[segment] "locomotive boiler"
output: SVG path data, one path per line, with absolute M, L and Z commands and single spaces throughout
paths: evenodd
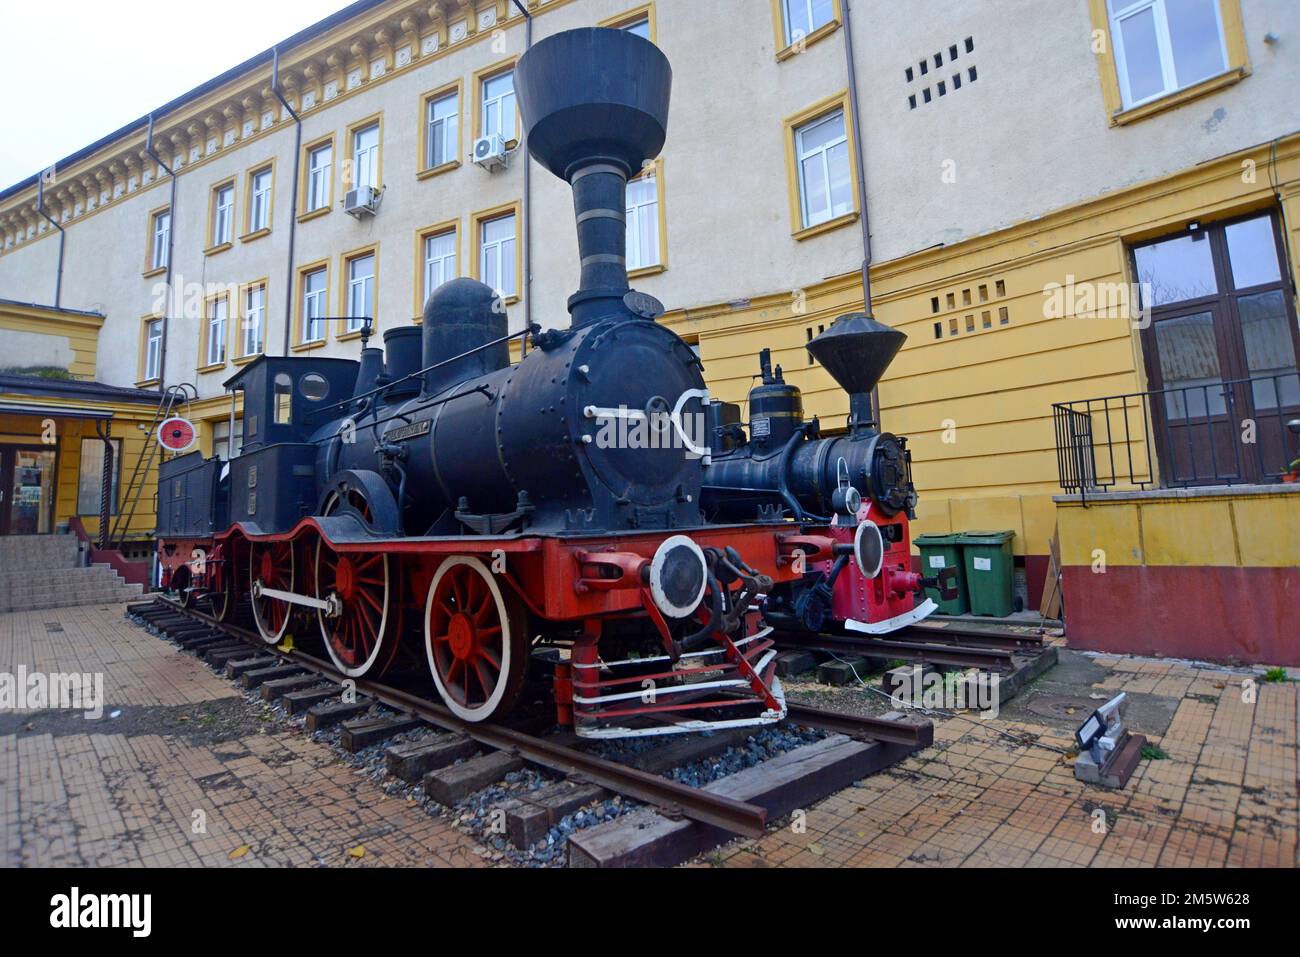
M 572 187 L 580 260 L 580 289 L 568 300 L 569 323 L 560 329 L 526 331 L 530 348 L 511 365 L 506 311 L 491 288 L 470 279 L 453 280 L 429 297 L 421 326 L 387 330 L 382 351 L 365 343 L 359 360 L 267 357 L 252 362 L 226 384 L 244 395 L 245 445 L 228 465 L 183 458 L 164 464 L 159 493 L 159 555 L 165 588 L 206 601 L 222 620 L 247 610 L 266 643 L 318 634 L 337 669 L 352 677 L 381 675 L 400 657 L 426 664 L 439 699 L 466 721 L 500 720 L 520 704 L 527 676 L 545 662 L 559 718 L 587 736 L 651 735 L 780 721 L 787 713 L 770 632 L 760 617 L 760 597 L 802 580 L 801 556 L 831 559 L 833 540 L 798 525 L 702 514 L 701 497 L 710 449 L 688 424 L 705 417 L 708 398 L 698 357 L 675 333 L 654 321 L 664 308 L 651 297 L 629 289 L 626 266 L 625 184 L 665 143 L 671 81 L 669 62 L 654 44 L 622 30 L 582 29 L 550 36 L 531 48 L 516 65 L 517 92 L 531 156 Z M 171 523 L 178 502 L 195 500 L 201 490 L 226 510 L 199 522 Z M 662 440 L 648 443 L 622 441 L 628 424 L 653 424 Z
M 935 587 L 944 597 L 953 593 L 955 568 L 929 579 L 912 572 L 909 520 L 914 519 L 917 501 L 906 438 L 877 430 L 872 411 L 872 392 L 905 341 L 906 335 L 861 313 L 842 316 L 806 346 L 811 355 L 849 396 L 850 417 L 845 434 L 822 437 L 818 419 L 804 420 L 801 390 L 785 381 L 780 366 L 773 372 L 769 349 L 760 354 L 760 382 L 748 393 L 748 437 L 737 405 L 713 401 L 707 411 L 713 456 L 706 470 L 703 499 L 706 516 L 713 521 L 786 521 L 826 527 L 835 544 L 833 555 L 805 563 L 806 574 L 798 581 L 775 587 L 764 603 L 764 619 L 783 629 L 814 632 L 833 631 L 886 634 L 926 618 L 938 607 L 932 599 L 915 600 L 920 588 Z

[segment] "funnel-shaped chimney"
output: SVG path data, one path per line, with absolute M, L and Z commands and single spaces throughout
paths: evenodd
M 904 333 L 876 321 L 861 312 L 839 317 L 827 330 L 808 343 L 807 348 L 817 362 L 821 364 L 851 397 L 851 414 L 854 425 L 863 425 L 870 417 L 870 394 L 908 338 Z
M 557 176 L 569 182 L 573 187 L 581 264 L 581 287 L 568 303 L 574 327 L 614 313 L 631 314 L 622 303 L 627 290 L 625 201 L 627 181 L 659 154 L 665 142 L 672 73 L 667 59 L 654 44 L 628 31 L 590 28 L 559 33 L 541 40 L 522 57 L 516 69 L 516 88 L 530 153 Z

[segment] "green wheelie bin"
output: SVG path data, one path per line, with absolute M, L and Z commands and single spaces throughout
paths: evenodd
M 975 615 L 995 617 L 1008 617 L 1014 612 L 1014 560 L 1012 548 L 1014 531 L 971 531 L 958 536 L 963 554 L 964 588 L 969 598 L 970 612 Z
M 967 574 L 962 553 L 961 536 L 956 534 L 943 535 L 929 534 L 918 536 L 914 541 L 920 552 L 923 577 L 933 578 L 946 568 L 956 568 L 958 597 L 946 601 L 941 599 L 938 588 L 930 587 L 925 588 L 925 595 L 936 602 L 939 614 L 960 615 L 968 613 L 970 609 L 967 586 Z

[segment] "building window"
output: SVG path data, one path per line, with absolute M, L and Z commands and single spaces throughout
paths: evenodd
M 1228 56 L 1219 0 L 1108 0 L 1111 33 L 1124 108 L 1137 106 L 1223 73 L 1227 68 Z
M 807 37 L 833 21 L 836 15 L 834 0 L 781 0 L 786 45 L 790 46 Z
M 1133 248 L 1133 265 L 1150 319 L 1141 334 L 1150 388 L 1158 393 L 1151 403 L 1155 445 L 1166 485 L 1217 484 L 1225 480 L 1259 482 L 1278 478 L 1283 464 L 1295 456 L 1289 450 L 1286 423 L 1300 415 L 1300 335 L 1287 275 L 1287 258 L 1277 213 L 1268 210 L 1233 222 L 1209 225 Z M 1245 420 L 1254 423 L 1255 440 L 1250 444 L 1233 441 Z
M 346 301 L 345 306 L 347 319 L 346 328 L 349 333 L 361 330 L 364 324 L 363 320 L 367 318 L 373 321 L 375 317 L 376 263 L 374 251 L 346 258 Z
M 273 171 L 271 167 L 266 167 L 252 174 L 249 183 L 250 198 L 248 232 L 254 233 L 269 229 L 271 224 L 271 212 Z
M 625 31 L 640 36 L 648 40 L 652 40 L 650 22 L 648 17 L 643 17 L 619 27 Z
M 151 270 L 166 270 L 169 261 L 170 247 L 171 214 L 169 208 L 154 213 L 152 218 L 151 241 L 149 264 Z
M 642 37 L 652 42 L 656 42 L 656 34 L 654 4 L 650 2 L 626 11 L 618 15 L 600 21 L 598 25 L 606 28 L 622 30 Z
M 499 296 L 509 299 L 517 294 L 516 262 L 516 217 L 513 212 L 505 215 L 481 221 L 479 227 L 480 234 L 479 255 L 479 279 L 495 290 Z
M 327 208 L 330 204 L 333 142 L 327 142 L 308 150 L 305 213 Z
M 352 131 L 352 182 L 354 187 L 360 189 L 370 187 L 378 189 L 380 153 L 380 127 L 378 121 Z
M 481 93 L 481 116 L 480 123 L 482 136 L 500 135 L 507 141 L 517 139 L 517 116 L 513 69 L 482 80 Z
M 652 167 L 628 184 L 626 203 L 627 243 L 627 268 L 629 272 L 662 265 L 660 227 L 659 181 L 656 169 Z
M 200 365 L 207 366 L 222 364 L 226 361 L 227 339 L 227 327 L 229 315 L 229 302 L 226 297 L 210 300 L 204 340 L 204 360 Z
M 242 419 L 236 419 L 232 442 L 231 428 L 229 419 L 223 419 L 214 423 L 213 430 L 213 455 L 224 461 L 242 454 L 243 434 L 243 424 Z
M 803 227 L 812 227 L 852 212 L 854 207 L 851 170 L 844 112 L 838 109 L 832 113 L 818 118 L 796 128 L 795 141 L 798 181 Z
M 83 438 L 81 442 L 77 497 L 77 516 L 96 516 L 100 515 L 105 450 L 104 441 L 98 438 Z M 121 439 L 111 439 L 113 454 L 111 485 L 109 504 L 109 514 L 116 516 L 121 472 L 122 444 Z
M 232 183 L 215 188 L 213 196 L 213 224 L 211 240 L 212 247 L 228 245 L 233 239 L 233 220 L 235 193 L 235 188 Z
M 327 312 L 328 278 L 326 267 L 321 267 L 305 272 L 302 277 L 302 322 L 301 331 L 303 343 L 322 342 L 325 337 L 325 320 Z
M 145 353 L 143 373 L 143 381 L 151 381 L 157 379 L 160 374 L 161 349 L 163 320 L 158 319 L 147 320 L 145 334 Z
M 423 241 L 423 270 L 425 298 L 432 294 L 438 287 L 457 276 L 457 233 L 453 230 L 447 232 L 426 236 Z
M 244 310 L 240 338 L 241 357 L 255 356 L 261 353 L 263 348 L 266 306 L 266 287 L 263 283 L 246 288 L 244 295 Z
M 425 163 L 427 169 L 434 169 L 456 161 L 459 149 L 459 92 L 454 91 L 429 100 L 426 109 L 426 148 Z

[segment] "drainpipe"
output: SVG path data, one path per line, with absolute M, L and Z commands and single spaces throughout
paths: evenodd
M 64 258 L 64 249 L 66 234 L 62 226 L 46 211 L 43 200 L 43 192 L 46 174 L 42 173 L 38 180 L 38 189 L 37 210 L 59 233 L 59 244 L 54 305 L 56 309 L 60 308 Z
M 292 311 L 295 292 L 294 286 L 295 239 L 298 202 L 301 158 L 302 122 L 300 117 L 289 103 L 282 92 L 279 81 L 279 55 L 278 46 L 273 48 L 273 65 L 272 90 L 279 102 L 296 124 L 288 245 L 285 320 L 283 340 L 283 354 L 289 357 L 291 344 Z M 231 440 L 233 444 L 233 430 Z
M 166 293 L 166 305 L 163 310 L 158 373 L 159 387 L 161 392 L 165 381 L 165 372 L 169 331 L 169 312 L 173 299 L 172 288 L 174 241 L 178 221 L 176 215 L 177 189 L 177 179 L 174 171 L 158 154 L 153 143 L 154 121 L 152 112 L 149 116 L 145 150 L 148 154 L 170 178 L 170 193 L 168 210 L 170 219 L 165 279 Z
M 114 468 L 114 449 L 111 438 L 111 420 L 96 420 L 96 434 L 104 444 L 103 463 L 101 474 L 100 527 L 97 539 L 97 548 L 101 550 L 107 549 L 109 540 L 110 513 Z
M 872 317 L 872 297 L 869 271 L 872 255 L 867 199 L 861 118 L 852 37 L 851 14 L 851 0 L 842 0 L 843 29 L 854 137 L 854 148 L 858 173 L 858 184 L 863 253 L 863 262 L 861 267 L 864 299 L 864 313 Z
M 520 148 L 524 158 L 523 219 L 524 242 L 523 259 L 525 299 L 525 328 L 531 328 L 533 312 L 532 293 L 531 226 L 531 163 L 527 146 L 527 132 L 525 128 L 522 132 Z M 515 6 L 525 18 L 525 51 L 531 49 L 533 38 L 533 17 L 521 0 L 512 0 Z M 528 350 L 528 337 L 524 336 L 521 340 L 521 354 L 526 355 Z

